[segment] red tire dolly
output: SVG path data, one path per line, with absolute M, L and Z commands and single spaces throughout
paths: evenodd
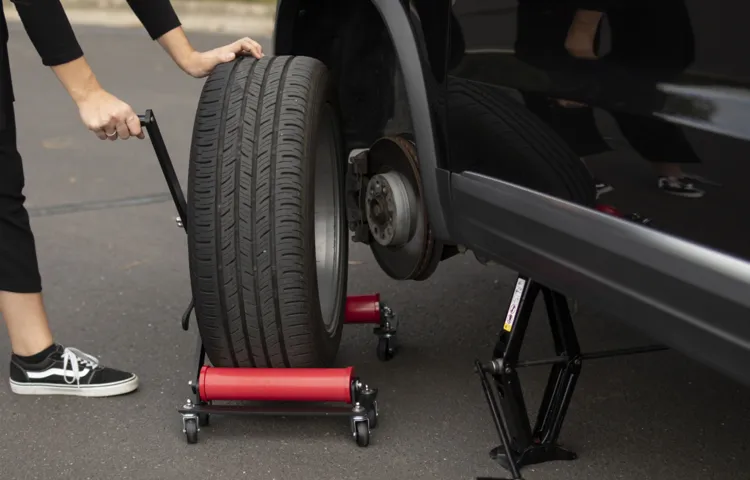
M 211 414 L 267 415 L 285 416 L 302 415 L 345 416 L 350 418 L 352 435 L 359 446 L 369 446 L 371 430 L 377 426 L 377 390 L 363 383 L 355 376 L 353 367 L 339 368 L 224 368 L 205 366 L 206 352 L 200 339 L 198 343 L 196 378 L 190 384 L 195 400 L 188 399 L 179 412 L 182 416 L 183 430 L 190 444 L 196 444 L 200 427 L 207 425 Z M 377 353 L 380 360 L 387 361 L 396 353 L 395 334 L 395 316 L 390 308 L 381 303 L 379 294 L 348 297 L 346 303 L 345 324 L 376 324 L 374 332 L 379 338 Z M 178 213 L 177 224 L 187 232 L 186 215 L 187 205 L 153 112 L 149 110 L 139 117 L 141 124 L 147 130 Z M 214 405 L 215 401 L 283 402 L 296 404 L 297 407 L 226 405 Z M 182 318 L 182 329 L 188 330 L 190 316 L 195 306 L 192 299 Z M 337 406 L 323 406 L 319 403 L 333 403 L 344 404 Z
M 377 325 L 372 332 L 379 338 L 376 352 L 378 360 L 386 362 L 392 359 L 398 351 L 397 336 L 398 320 L 391 308 L 381 302 L 379 294 L 347 296 L 345 319 L 345 324 L 372 324 Z
M 598 204 L 595 209 L 600 212 L 612 216 L 619 218 L 622 218 L 629 221 L 646 226 L 650 226 L 652 223 L 651 219 L 640 214 L 635 212 L 631 213 L 625 213 L 621 211 L 615 207 L 611 205 L 603 204 Z
M 188 399 L 185 405 L 177 411 L 182 415 L 183 429 L 189 444 L 197 443 L 199 427 L 207 425 L 211 414 L 237 415 L 316 416 L 349 416 L 352 434 L 357 444 L 362 447 L 369 446 L 371 430 L 378 426 L 377 390 L 363 383 L 355 376 L 353 367 L 337 368 L 230 368 L 210 367 L 205 365 L 206 356 L 203 345 L 199 341 L 197 362 L 198 370 L 195 382 L 189 381 L 195 400 Z M 396 317 L 388 306 L 381 303 L 379 294 L 346 297 L 345 324 L 376 324 L 374 332 L 379 338 L 377 353 L 378 358 L 383 361 L 391 360 L 395 353 Z M 235 406 L 213 405 L 214 401 L 235 401 L 296 403 L 298 407 Z M 320 403 L 337 403 L 342 405 L 329 407 L 319 406 Z
M 195 403 L 189 399 L 179 411 L 182 417 L 183 429 L 189 444 L 197 443 L 200 427 L 207 425 L 210 415 L 320 416 L 336 416 L 349 417 L 353 437 L 359 447 L 367 447 L 370 442 L 371 430 L 377 427 L 377 390 L 363 383 L 355 376 L 353 367 L 337 368 L 224 368 L 201 365 L 196 383 L 190 381 L 195 397 Z M 214 405 L 215 401 L 272 403 L 271 406 L 228 405 Z M 274 406 L 273 402 L 297 405 L 281 407 Z M 336 403 L 344 405 L 323 407 L 322 403 Z M 201 360 L 205 356 L 201 347 Z

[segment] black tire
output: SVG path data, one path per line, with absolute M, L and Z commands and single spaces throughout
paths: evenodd
M 376 429 L 378 425 L 378 419 L 379 421 L 377 410 L 373 409 L 367 412 L 369 424 L 370 429 Z
M 370 431 L 367 422 L 363 421 L 358 421 L 355 426 L 355 439 L 358 445 L 363 448 L 369 446 L 370 442 Z
M 198 105 L 191 149 L 188 185 L 188 242 L 191 280 L 198 326 L 209 359 L 214 366 L 235 367 L 326 367 L 334 362 L 340 342 L 345 304 L 348 261 L 348 243 L 344 202 L 344 176 L 346 161 L 341 142 L 338 115 L 326 66 L 317 60 L 303 57 L 267 56 L 259 60 L 247 56 L 218 67 L 206 81 Z M 332 174 L 320 178 L 334 178 L 334 184 L 317 190 L 338 202 L 338 210 L 329 216 L 339 249 L 331 282 L 319 286 L 316 272 L 315 203 L 316 169 L 316 146 L 326 138 L 333 147 L 328 158 Z M 332 320 L 330 331 L 325 328 L 318 290 L 326 285 L 336 294 L 325 310 Z
M 198 425 L 198 421 L 194 419 L 187 419 L 184 423 L 186 438 L 188 444 L 196 444 L 198 441 L 198 432 L 199 430 Z
M 448 109 L 448 124 L 452 158 L 465 163 L 451 166 L 456 170 L 469 169 L 581 205 L 595 206 L 596 194 L 594 179 L 583 162 L 552 128 L 531 112 L 522 104 L 497 87 L 456 78 L 450 78 L 447 97 Z

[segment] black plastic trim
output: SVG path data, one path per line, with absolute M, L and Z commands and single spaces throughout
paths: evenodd
M 463 243 L 470 249 L 560 292 L 599 307 L 646 334 L 746 385 L 750 383 L 750 264 L 735 258 L 654 230 L 549 196 L 472 172 L 452 175 L 454 219 Z

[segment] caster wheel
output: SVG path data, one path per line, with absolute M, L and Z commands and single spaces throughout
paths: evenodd
M 367 422 L 360 421 L 355 424 L 355 438 L 358 446 L 363 447 L 368 447 L 370 440 L 370 432 L 368 427 Z
M 371 410 L 367 413 L 370 429 L 374 429 L 377 428 L 378 420 L 378 415 L 377 408 L 376 406 Z
M 391 338 L 381 338 L 378 343 L 377 348 L 377 356 L 379 360 L 384 362 L 389 361 L 394 358 L 395 350 L 395 339 Z
M 202 426 L 208 426 L 210 423 L 210 414 L 200 414 L 198 415 L 199 421 L 199 425 Z
M 188 444 L 193 444 L 197 443 L 198 439 L 198 422 L 195 418 L 191 418 L 184 421 L 185 428 L 185 432 Z

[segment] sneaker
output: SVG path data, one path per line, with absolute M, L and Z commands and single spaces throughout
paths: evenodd
M 597 194 L 597 198 L 598 198 L 602 195 L 610 192 L 614 190 L 614 188 L 610 185 L 597 179 L 594 179 L 595 183 L 595 186 Z
M 10 367 L 10 385 L 13 393 L 25 395 L 68 395 L 86 397 L 105 397 L 125 394 L 138 389 L 138 377 L 133 374 L 101 366 L 97 358 L 73 348 L 57 346 L 46 358 L 37 364 L 26 363 L 16 355 L 12 355 Z
M 658 188 L 667 193 L 673 195 L 691 198 L 699 198 L 704 196 L 705 192 L 695 187 L 692 183 L 680 178 L 674 177 L 665 177 L 663 176 L 658 178 Z

